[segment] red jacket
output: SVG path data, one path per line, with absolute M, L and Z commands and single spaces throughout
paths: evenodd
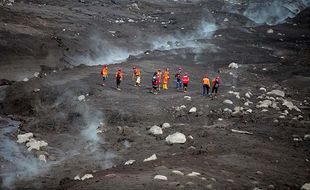
M 188 75 L 184 75 L 182 78 L 183 84 L 188 84 L 189 83 L 189 79 Z
M 216 83 L 217 83 L 219 87 L 220 83 L 220 77 L 217 77 L 213 79 L 212 81 L 212 85 L 214 88 Z

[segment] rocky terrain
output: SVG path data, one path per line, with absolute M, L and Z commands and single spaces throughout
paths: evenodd
M 156 0 L 123 1 L 113 0 L 21 1 L 3 0 L 0 4 L 0 178 L 2 189 L 241 189 L 310 189 L 310 128 L 310 17 L 309 0 L 271 0 L 265 1 L 225 0 Z M 150 93 L 152 74 L 158 69 L 164 70 L 167 66 L 170 70 L 169 90 L 162 90 L 156 95 Z M 201 78 L 207 73 L 212 78 L 221 76 L 221 84 L 217 98 L 202 96 Z M 176 92 L 174 76 L 179 67 L 190 76 L 188 93 Z M 131 78 L 133 65 L 142 69 L 142 87 L 135 87 Z M 114 76 L 118 68 L 123 68 L 124 76 L 120 91 L 116 90 Z M 109 74 L 106 86 L 102 86 L 100 72 L 103 64 L 109 64 Z

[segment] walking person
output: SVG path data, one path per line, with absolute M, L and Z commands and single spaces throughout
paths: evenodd
M 183 92 L 186 93 L 188 88 L 189 80 L 190 80 L 188 75 L 186 72 L 182 78 L 183 86 Z
M 203 96 L 207 95 L 208 97 L 209 95 L 210 85 L 210 81 L 207 74 L 203 77 L 202 81 L 203 87 Z
M 102 78 L 102 82 L 103 80 L 102 86 L 105 86 L 105 81 L 107 80 L 108 74 L 108 65 L 105 64 L 102 69 L 101 72 Z
M 169 74 L 169 70 L 167 67 L 163 74 L 163 89 L 166 90 L 168 89 L 168 85 L 170 77 Z
M 141 73 L 140 69 L 139 69 L 134 66 L 133 69 L 133 74 L 132 77 L 134 81 L 135 79 L 135 86 L 141 87 Z
M 160 78 L 159 80 L 159 76 L 158 72 L 156 72 L 153 74 L 152 81 L 152 91 L 150 91 L 154 94 L 157 94 L 158 92 L 158 86 L 159 82 Z
M 117 90 L 121 90 L 120 87 L 121 82 L 123 79 L 123 74 L 121 69 L 117 69 L 119 70 L 117 71 L 115 76 L 116 82 Z
M 162 73 L 160 69 L 158 69 L 157 73 L 159 78 L 158 83 L 158 91 L 160 91 L 161 87 L 161 81 Z
M 220 84 L 220 77 L 218 76 L 212 80 L 212 92 L 211 92 L 213 96 L 213 92 L 214 93 L 214 97 L 218 96 L 217 95 Z
M 182 86 L 182 76 L 181 75 L 182 69 L 183 68 L 179 67 L 178 71 L 175 75 L 176 83 L 176 87 L 178 91 L 181 90 Z

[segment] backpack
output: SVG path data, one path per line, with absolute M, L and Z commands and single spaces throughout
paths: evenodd
M 156 79 L 157 79 L 156 75 L 153 75 L 152 79 L 152 83 L 155 84 L 156 83 Z
M 215 80 L 215 86 L 214 84 L 215 88 L 217 88 L 219 87 L 219 81 L 217 80 Z

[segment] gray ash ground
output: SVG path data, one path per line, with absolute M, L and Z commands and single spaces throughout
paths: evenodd
M 310 33 L 308 1 L 268 1 L 271 7 L 280 11 L 271 12 L 263 5 L 254 8 L 259 13 L 255 21 L 249 19 L 252 15 L 243 16 L 243 12 L 254 5 L 246 1 L 223 1 L 219 0 L 201 1 L 115 1 L 76 1 L 33 1 L 2 2 L 0 8 L 0 124 L 1 136 L 0 157 L 2 189 L 255 189 L 300 189 L 305 183 L 309 183 L 310 163 L 309 137 L 310 131 L 310 66 Z M 150 93 L 152 74 L 159 68 L 164 69 L 170 67 L 170 76 L 174 75 L 178 67 L 189 73 L 190 81 L 188 93 L 176 92 L 172 78 L 169 90 L 154 95 Z M 220 72 L 222 82 L 218 98 L 202 97 L 201 79 L 206 72 L 213 78 Z M 17 144 L 17 135 L 32 132 L 36 140 L 43 140 L 49 144 L 38 151 L 27 151 L 25 144 Z M 165 141 L 165 137 L 176 132 L 182 132 L 187 138 L 186 143 L 169 145 Z M 142 69 L 142 87 L 137 89 L 131 79 L 133 65 Z M 124 71 L 124 79 L 119 92 L 115 88 L 114 74 L 120 66 Z M 110 64 L 107 86 L 102 87 L 100 73 L 102 64 Z M 163 135 L 149 135 L 149 127 L 170 123 L 171 128 L 163 129 Z M 93 178 L 82 180 L 73 180 L 76 175 L 92 174 Z M 277 89 L 285 93 L 284 97 L 267 93 Z M 147 162 L 142 161 L 155 153 L 158 160 Z M 265 108 L 258 107 L 265 99 L 272 103 Z M 155 180 L 154 175 L 164 175 L 168 180 Z M 236 69 L 227 67 L 233 61 L 240 67 Z M 254 22 L 265 18 L 270 25 Z M 123 165 L 127 160 L 137 160 L 131 165 Z M 250 134 L 235 133 L 231 129 L 249 132 Z M 197 171 L 200 175 L 192 177 L 186 175 Z M 196 107 L 198 112 L 188 113 L 191 107 Z M 45 154 L 46 163 L 37 158 Z M 173 170 L 180 170 L 184 175 L 176 175 Z M 86 96 L 82 102 L 77 99 L 80 95 Z M 222 103 L 228 99 L 234 104 Z M 176 109 L 185 104 L 185 109 Z M 280 12 L 282 17 L 274 16 Z M 192 100 L 183 97 L 190 96 Z

